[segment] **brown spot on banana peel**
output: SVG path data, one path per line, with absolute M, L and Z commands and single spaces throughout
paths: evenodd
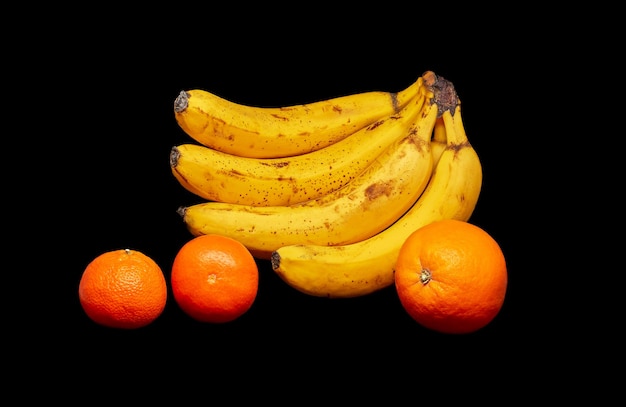
M 282 116 L 275 114 L 270 115 L 275 118 L 286 122 L 290 120 L 288 117 Z
M 217 171 L 222 173 L 227 175 L 227 176 L 241 180 L 246 180 L 246 175 L 239 171 L 235 169 L 231 169 L 231 170 L 223 170 Z M 211 179 L 205 175 L 209 174 L 208 173 L 204 175 L 206 179 Z
M 289 111 L 293 110 L 302 109 L 308 112 L 310 109 L 308 104 L 300 104 L 300 105 L 280 106 L 278 109 L 281 111 Z
M 388 120 L 397 120 L 402 118 L 403 117 L 399 112 L 384 118 L 383 118 L 369 125 L 366 129 L 366 131 L 371 131 L 375 129 L 384 123 Z
M 288 166 L 289 166 L 290 163 L 287 161 L 283 161 L 274 163 L 274 162 L 269 163 L 261 161 L 260 164 L 264 166 L 266 166 L 278 168 L 282 168 Z
M 367 127 L 366 131 L 370 131 L 378 127 L 385 122 L 384 118 L 383 120 L 379 120 Z
M 465 148 L 470 148 L 472 147 L 469 141 L 467 140 L 462 143 L 458 144 L 451 143 L 451 144 L 447 146 L 447 150 L 448 149 L 455 151 L 455 157 L 457 152 Z
M 391 181 L 383 183 L 375 183 L 369 186 L 365 191 L 365 195 L 368 201 L 372 201 L 383 195 L 388 196 L 390 195 L 393 188 L 394 182 Z

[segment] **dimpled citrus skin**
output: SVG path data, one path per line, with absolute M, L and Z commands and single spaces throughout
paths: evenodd
M 233 321 L 247 312 L 254 303 L 258 291 L 259 277 L 257 265 L 252 255 L 244 245 L 232 238 L 213 234 L 197 236 L 181 247 L 173 262 L 171 277 L 171 284 L 175 300 L 181 309 L 192 318 L 201 322 L 216 323 L 223 323 Z
M 501 310 L 506 294 L 508 279 L 505 257 L 498 243 L 485 231 L 477 226 L 463 221 L 449 219 L 432 223 L 414 232 L 407 238 L 400 251 L 394 276 L 396 288 L 401 304 L 412 318 L 425 327 L 443 333 L 460 334 L 474 332 L 484 327 L 492 321 Z
M 161 269 L 153 259 L 138 251 L 127 249 L 104 252 L 92 260 L 84 270 L 79 285 L 79 300 L 86 314 L 95 322 L 104 326 L 123 329 L 133 329 L 143 327 L 151 323 L 159 317 L 165 308 L 167 297 L 167 284 Z

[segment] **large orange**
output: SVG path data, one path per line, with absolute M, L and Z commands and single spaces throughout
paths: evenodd
M 79 283 L 79 298 L 81 305 L 88 316 L 97 323 L 112 328 L 132 329 L 146 326 L 160 316 L 166 305 L 167 293 L 166 281 L 161 269 L 153 259 L 138 251 L 127 249 L 104 252 L 93 259 L 84 270 Z
M 172 267 L 171 282 L 174 298 L 182 310 L 191 317 L 201 322 L 220 323 L 228 322 L 236 319 L 248 311 L 254 302 L 258 291 L 259 277 L 257 265 L 252 255 L 244 245 L 233 238 L 214 234 L 196 236 L 183 245 L 176 255 Z
M 499 312 L 503 304 L 507 287 L 507 269 L 503 252 L 493 237 L 480 227 L 460 220 L 448 219 L 434 222 L 415 231 L 406 239 L 399 252 L 395 272 L 395 285 L 401 304 L 412 318 L 426 328 L 444 333 L 459 334 L 474 332 L 482 328 L 492 321 Z

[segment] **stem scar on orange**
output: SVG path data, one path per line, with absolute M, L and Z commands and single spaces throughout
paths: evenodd
M 447 219 L 434 222 L 415 231 L 406 239 L 399 252 L 394 275 L 396 291 L 403 307 L 412 318 L 426 328 L 444 333 L 457 334 L 469 333 L 479 330 L 491 322 L 502 308 L 506 293 L 508 276 L 504 254 L 495 239 L 480 227 L 461 220 Z
M 183 245 L 176 255 L 172 266 L 171 283 L 174 298 L 181 309 L 192 318 L 201 322 L 218 323 L 230 322 L 240 317 L 250 309 L 256 298 L 259 282 L 259 274 L 256 262 L 249 250 L 241 243 L 233 238 L 214 234 L 196 236 Z
M 84 270 L 79 283 L 79 300 L 84 311 L 94 322 L 111 328 L 134 329 L 148 325 L 160 316 L 165 307 L 167 298 L 167 284 L 161 269 L 153 259 L 138 251 L 127 249 L 104 252 L 92 260 Z

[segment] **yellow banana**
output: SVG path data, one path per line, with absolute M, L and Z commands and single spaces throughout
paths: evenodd
M 201 144 L 219 151 L 245 157 L 265 158 L 284 157 L 308 153 L 335 143 L 358 130 L 375 122 L 381 118 L 397 113 L 417 95 L 422 85 L 422 77 L 403 90 L 395 93 L 378 91 L 364 92 L 306 104 L 281 107 L 260 107 L 240 104 L 220 97 L 208 91 L 197 89 L 180 92 L 174 103 L 175 117 L 180 127 L 192 138 Z
M 307 245 L 292 245 L 279 248 L 271 255 L 271 263 L 274 270 L 287 284 L 304 293 L 314 296 L 334 298 L 344 298 L 362 296 L 392 285 L 394 280 L 394 269 L 401 245 L 413 231 L 436 220 L 449 218 L 466 220 L 470 218 L 478 199 L 482 182 L 482 167 L 478 156 L 468 140 L 461 120 L 460 105 L 458 105 L 453 117 L 449 109 L 443 113 L 448 145 L 442 154 L 425 191 L 412 208 L 396 222 L 384 231 L 370 238 L 354 244 L 339 246 Z
M 318 199 L 288 206 L 268 206 L 264 207 L 213 202 L 207 202 L 179 208 L 179 212 L 191 233 L 195 235 L 214 233 L 229 236 L 241 242 L 259 259 L 269 259 L 272 252 L 280 247 L 293 244 L 338 245 L 352 243 L 368 238 L 389 226 L 411 207 L 425 189 L 432 172 L 432 155 L 430 151 L 430 142 L 438 110 L 436 105 L 426 100 L 427 111 L 418 117 L 414 125 L 407 128 L 406 136 L 393 143 L 369 166 L 362 173 L 346 186 Z
M 446 143 L 441 142 L 436 140 L 432 140 L 430 145 L 431 151 L 433 158 L 433 167 L 436 167 L 442 155 L 446 148 Z
M 437 117 L 433 133 L 432 141 L 435 141 L 441 143 L 445 145 L 447 142 L 447 138 L 445 125 L 442 114 Z
M 443 152 L 447 146 L 447 140 L 445 128 L 445 124 L 442 116 L 438 116 L 436 121 L 430 147 L 433 158 L 433 167 L 436 167 Z
M 390 144 L 403 137 L 421 114 L 425 98 L 433 98 L 433 93 L 424 90 L 398 113 L 380 119 L 376 122 L 329 146 L 306 154 L 282 158 L 254 158 L 237 156 L 219 151 L 198 144 L 185 144 L 173 147 L 170 156 L 170 165 L 174 176 L 185 189 L 201 197 L 211 201 L 257 206 L 285 206 L 319 198 L 341 188 L 352 180 L 376 159 Z

